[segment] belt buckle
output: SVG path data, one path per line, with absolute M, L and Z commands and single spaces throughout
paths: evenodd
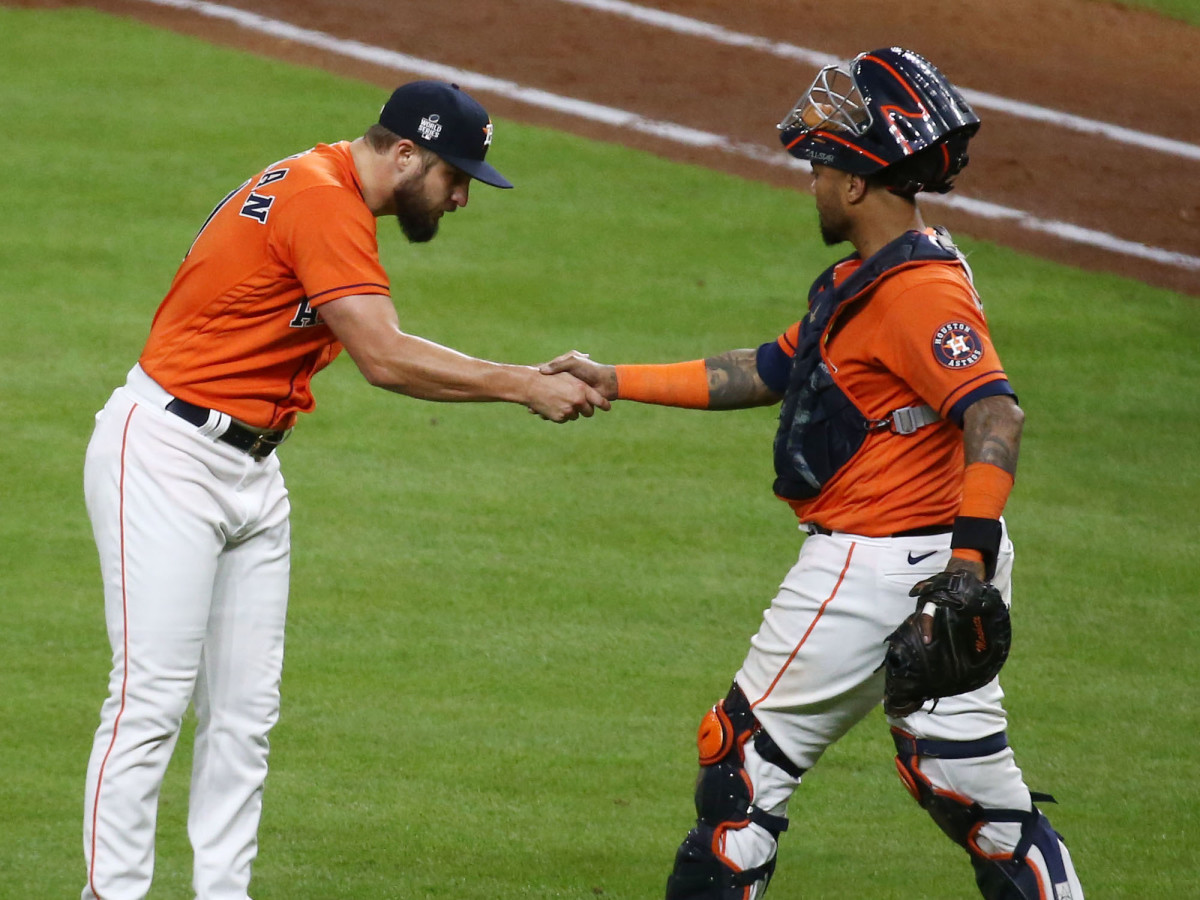
M 271 454 L 288 436 L 288 431 L 281 432 L 269 432 L 258 434 L 246 451 L 255 461 L 261 461 Z M 279 435 L 277 440 L 272 439 L 275 435 Z

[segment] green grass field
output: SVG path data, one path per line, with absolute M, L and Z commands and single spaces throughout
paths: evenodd
M 1147 9 L 1192 25 L 1200 25 L 1200 2 L 1196 0 L 1124 0 L 1116 5 L 1128 7 Z
M 275 732 L 254 895 L 259 900 L 659 897 L 676 845 L 690 826 L 695 723 L 725 688 L 799 544 L 791 513 L 769 493 L 773 409 L 714 415 L 625 405 L 597 419 L 554 427 L 511 406 L 431 405 L 372 390 L 344 358 L 316 380 L 319 406 L 282 452 L 294 504 L 294 572 L 282 719 Z M 155 307 L 197 228 L 217 200 L 264 164 L 314 143 L 358 135 L 382 102 L 378 88 L 251 57 L 83 10 L 32 12 L 0 8 L 0 150 L 7 163 L 0 228 L 0 295 L 11 331 L 0 386 L 0 765 L 0 898 L 77 897 L 83 880 L 80 828 L 83 774 L 109 667 L 99 577 L 82 499 L 81 468 L 92 416 L 137 357 Z M 1006 672 L 1014 744 L 1031 786 L 1058 795 L 1051 818 L 1068 839 L 1091 898 L 1195 898 L 1198 864 L 1195 543 L 1200 530 L 1200 315 L 1196 299 L 1069 269 L 964 238 L 1008 369 L 1028 416 L 1020 474 L 1008 515 L 1018 549 L 1014 651 Z M 491 157 L 519 186 L 510 193 L 479 188 L 433 244 L 413 249 L 385 220 L 380 240 L 404 327 L 476 355 L 532 364 L 575 346 L 602 360 L 661 361 L 690 358 L 769 340 L 798 316 L 808 280 L 827 263 L 809 197 L 502 120 Z M 887 731 L 878 712 L 831 751 L 797 794 L 772 897 L 950 900 L 974 895 L 967 861 L 911 801 L 894 775 Z M 184 736 L 162 793 L 155 900 L 189 897 L 190 854 L 183 834 L 190 749 Z

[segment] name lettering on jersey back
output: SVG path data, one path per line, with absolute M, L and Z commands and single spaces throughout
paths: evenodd
M 286 167 L 278 170 L 268 171 L 263 174 L 255 186 L 257 188 L 263 187 L 281 180 L 286 177 L 289 171 Z
M 261 224 L 266 224 L 271 206 L 275 200 L 274 196 L 259 195 L 252 190 L 243 205 L 239 214 L 242 216 L 254 219 Z
M 281 180 L 287 176 L 289 170 L 284 168 L 275 170 L 269 170 L 262 175 L 244 202 L 239 214 L 257 221 L 261 224 L 266 224 L 275 197 L 256 193 L 257 189 L 270 185 Z
M 293 328 L 300 328 L 313 327 L 319 325 L 324 324 L 319 312 L 311 307 L 307 298 L 300 301 L 295 315 L 288 325 Z

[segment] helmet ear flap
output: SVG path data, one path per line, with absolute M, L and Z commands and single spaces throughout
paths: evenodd
M 884 185 L 891 193 L 910 198 L 920 191 L 946 193 L 953 189 L 955 176 L 967 165 L 969 158 L 967 150 L 971 133 L 960 132 L 933 146 L 906 157 L 882 170 L 875 177 L 877 182 Z

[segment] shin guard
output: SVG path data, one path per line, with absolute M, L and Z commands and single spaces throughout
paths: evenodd
M 980 740 L 962 742 L 921 740 L 893 727 L 892 732 L 897 751 L 896 765 L 901 779 L 911 794 L 945 833 L 969 852 L 980 894 L 987 900 L 1083 900 L 1083 893 L 1064 842 L 1036 806 L 1025 809 L 986 808 L 969 797 L 936 786 L 920 769 L 921 757 L 954 760 L 988 757 L 1007 749 L 1006 735 L 1001 732 Z M 990 823 L 1017 823 L 1020 827 L 1018 840 L 1009 850 L 980 846 L 979 832 Z M 1054 802 L 1053 796 L 1031 793 L 1033 800 Z
M 698 821 L 679 848 L 666 890 L 666 900 L 755 900 L 763 896 L 774 870 L 777 839 L 788 825 L 786 817 L 769 814 L 754 805 L 755 786 L 746 766 L 748 752 L 756 767 L 773 767 L 782 771 L 782 778 L 798 779 L 801 772 L 787 760 L 756 720 L 745 696 L 735 684 L 725 699 L 717 703 L 702 720 L 698 737 L 701 769 L 697 780 L 695 800 Z

